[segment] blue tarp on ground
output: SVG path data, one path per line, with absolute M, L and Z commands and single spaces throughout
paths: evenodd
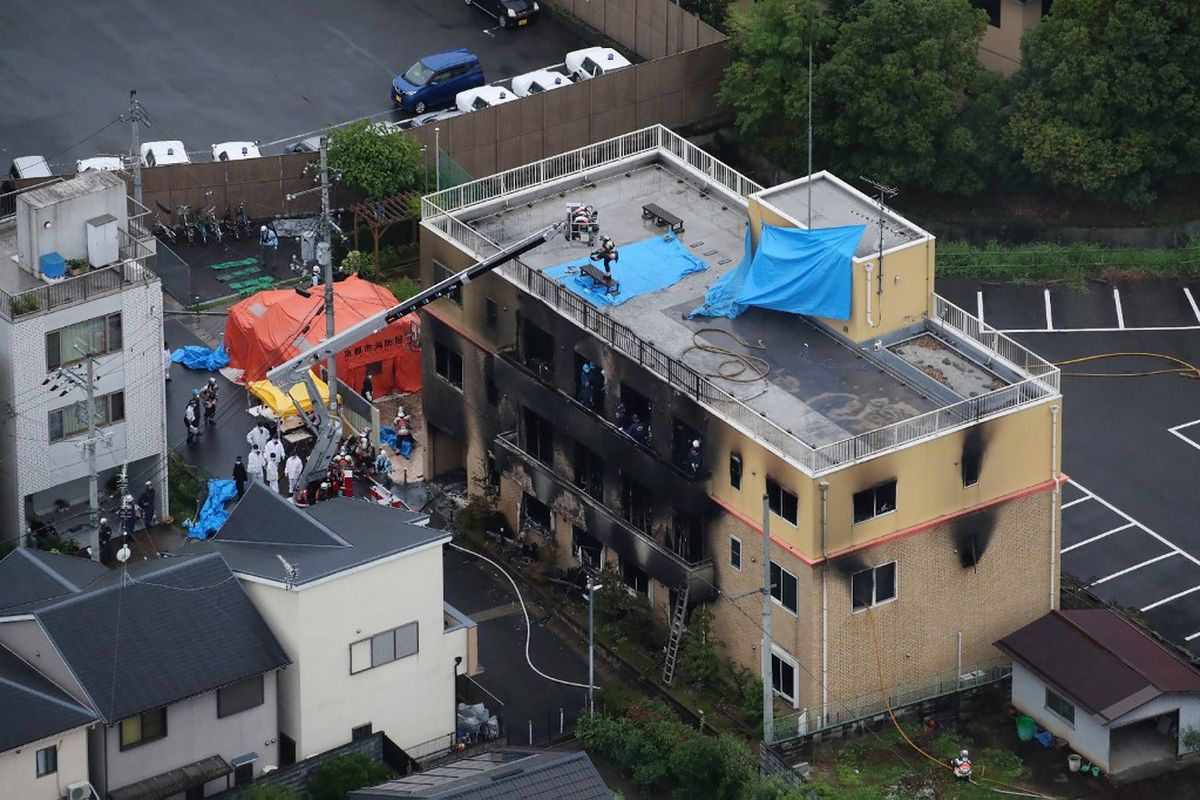
M 603 286 L 595 286 L 590 278 L 580 275 L 579 267 L 589 259 L 587 253 L 572 261 L 543 270 L 544 274 L 559 281 L 570 290 L 597 306 L 616 306 L 636 297 L 669 287 L 691 273 L 708 270 L 708 263 L 690 253 L 674 235 L 669 234 L 639 241 L 619 248 L 619 260 L 611 265 L 613 277 L 620 283 L 618 295 L 608 294 Z M 602 262 L 592 262 L 602 270 Z
M 228 479 L 209 479 L 208 484 L 208 491 L 207 498 L 198 515 L 198 519 L 187 529 L 189 538 L 207 539 L 217 532 L 227 519 L 229 514 L 224 505 L 237 496 L 235 481 Z
M 746 235 L 746 250 L 744 258 L 737 268 L 721 276 L 707 291 L 704 304 L 689 315 L 736 317 L 750 306 L 842 320 L 849 319 L 851 311 L 852 280 L 851 261 L 866 226 L 860 225 L 815 229 L 785 228 L 764 224 L 757 251 L 751 255 L 750 230 Z
M 385 445 L 393 451 L 397 450 L 398 437 L 396 429 L 388 426 L 381 426 L 378 433 L 381 444 Z
M 196 370 L 217 371 L 229 365 L 229 357 L 222 342 L 215 351 L 198 345 L 188 345 L 177 349 L 171 353 L 171 361 L 181 364 L 187 368 Z

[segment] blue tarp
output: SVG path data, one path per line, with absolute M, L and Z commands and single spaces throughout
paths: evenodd
M 237 496 L 235 482 L 230 479 L 209 479 L 208 484 L 208 491 L 207 498 L 198 515 L 198 519 L 187 529 L 189 538 L 206 539 L 218 531 L 228 518 L 228 513 L 225 508 L 225 504 Z
M 612 306 L 619 305 L 635 297 L 663 289 L 676 283 L 686 275 L 708 269 L 708 264 L 688 251 L 673 234 L 643 240 L 619 248 L 619 260 L 611 265 L 613 277 L 620 283 L 618 295 L 608 294 L 603 286 L 595 286 L 591 279 L 578 273 L 580 265 L 587 261 L 588 255 L 582 255 L 573 261 L 543 270 L 544 274 L 560 281 L 570 290 L 597 306 Z M 602 262 L 593 262 L 602 270 Z
M 175 350 L 171 354 L 171 360 L 175 363 L 179 363 L 190 369 L 212 371 L 217 371 L 228 365 L 230 360 L 222 342 L 215 351 L 198 345 L 188 345 Z
M 393 451 L 397 451 L 397 445 L 398 437 L 396 429 L 388 426 L 381 426 L 378 433 L 381 444 L 385 445 Z
M 851 260 L 866 226 L 860 225 L 816 229 L 782 228 L 764 223 L 757 251 L 751 254 L 750 230 L 746 235 L 746 253 L 740 265 L 716 280 L 706 294 L 704 304 L 689 315 L 736 317 L 750 306 L 842 320 L 850 319 L 852 287 Z

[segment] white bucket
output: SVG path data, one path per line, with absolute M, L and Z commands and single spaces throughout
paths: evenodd
M 1068 764 L 1070 772 L 1075 773 L 1079 772 L 1081 765 L 1081 756 L 1076 754 L 1072 754 L 1068 756 Z

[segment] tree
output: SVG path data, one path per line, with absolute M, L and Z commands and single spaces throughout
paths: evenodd
M 1006 131 L 1006 142 L 1019 153 L 1020 163 L 1037 179 L 1057 189 L 1073 189 L 1094 196 L 1113 196 L 1130 204 L 1150 203 L 1156 189 L 1200 172 L 1200 13 L 1194 0 L 1059 0 L 1042 24 L 1025 34 L 1022 44 L 1023 63 L 1015 78 L 1014 110 Z
M 693 13 L 710 26 L 718 30 L 725 30 L 728 21 L 729 9 L 732 0 L 684 0 L 682 4 L 683 8 Z
M 376 761 L 358 753 L 351 753 L 335 757 L 324 763 L 309 780 L 308 789 L 310 800 L 344 800 L 350 791 L 380 783 L 391 777 L 391 772 L 382 762 Z
M 683 644 L 680 662 L 683 674 L 688 684 L 701 691 L 716 688 L 720 681 L 721 663 L 716 651 L 716 641 L 712 632 L 712 618 L 707 606 L 702 606 L 693 612 L 687 635 Z
M 731 735 L 707 736 L 698 733 L 677 744 L 669 756 L 670 773 L 681 787 L 673 793 L 680 798 L 702 798 L 706 800 L 737 800 L 742 794 L 745 786 L 750 784 L 754 774 L 753 763 L 748 746 Z
M 360 119 L 340 129 L 331 131 L 328 145 L 330 166 L 341 172 L 342 180 L 363 190 L 369 198 L 381 199 L 415 189 L 423 175 L 423 166 L 420 143 L 400 133 L 390 133 L 366 119 Z
M 300 795 L 294 790 L 284 785 L 269 783 L 260 783 L 255 785 L 246 792 L 238 796 L 240 800 L 300 800 Z
M 848 9 L 830 56 L 817 72 L 817 86 L 822 105 L 822 128 L 818 129 L 822 148 L 837 171 L 847 175 L 866 175 L 886 183 L 917 185 L 941 192 L 968 193 L 980 190 L 996 159 L 997 116 L 1004 80 L 983 68 L 976 54 L 987 24 L 986 14 L 961 0 L 890 0 L 864 3 Z
M 807 123 L 808 48 L 810 28 L 814 45 L 814 64 L 819 65 L 826 57 L 835 32 L 832 18 L 820 13 L 816 0 L 763 0 L 734 14 L 730 40 L 731 60 L 717 98 L 735 109 L 738 130 L 763 153 L 792 168 L 804 164 Z

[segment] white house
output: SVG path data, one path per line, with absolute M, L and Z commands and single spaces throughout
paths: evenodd
M 443 602 L 443 547 L 451 534 L 423 526 L 423 516 L 359 500 L 337 498 L 300 509 L 259 483 L 253 483 L 214 539 L 188 547 L 220 551 L 288 653 L 293 664 L 279 675 L 281 764 L 316 754 L 380 730 L 414 758 L 450 744 L 455 730 L 456 677 L 476 673 L 475 624 Z
M 0 519 L 6 531 L 23 534 L 35 520 L 54 524 L 62 534 L 80 528 L 74 535 L 84 545 L 95 535 L 87 520 L 89 465 L 86 402 L 87 356 L 91 356 L 94 381 L 98 495 L 108 494 L 123 462 L 139 488 L 148 479 L 156 486 L 161 515 L 167 507 L 165 396 L 162 369 L 162 284 L 146 263 L 154 257 L 153 238 L 129 213 L 124 181 L 112 172 L 92 171 L 17 196 L 15 220 L 0 225 L 0 422 Z M 79 376 L 75 383 L 64 378 L 63 369 Z
M 1200 731 L 1200 673 L 1176 654 L 1112 610 L 1092 609 L 1052 612 L 997 642 L 996 646 L 1013 658 L 1012 703 L 1017 709 L 1035 719 L 1040 727 L 1067 741 L 1073 751 L 1120 782 L 1141 778 L 1172 768 L 1190 749 L 1184 744 L 1187 731 Z

